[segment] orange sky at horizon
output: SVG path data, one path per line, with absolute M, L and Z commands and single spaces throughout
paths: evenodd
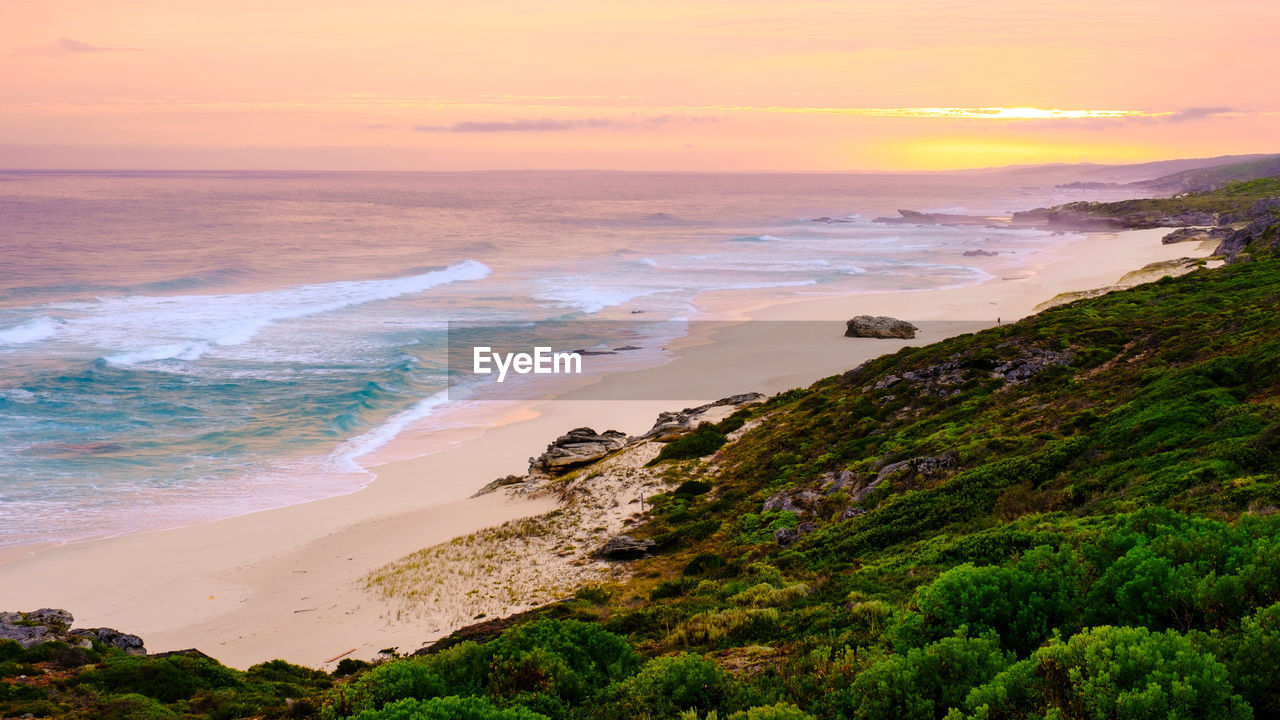
M 990 0 L 986 2 L 681 0 L 639 2 L 477 0 L 464 5 L 432 1 L 230 0 L 208 4 L 178 1 L 0 0 L 0 168 L 331 169 L 456 170 L 522 168 L 751 171 L 929 170 L 1047 162 L 1124 162 L 1280 151 L 1280 87 L 1269 75 L 1280 63 L 1280 2 Z

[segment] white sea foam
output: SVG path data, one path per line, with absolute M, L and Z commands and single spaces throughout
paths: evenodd
M 59 326 L 57 322 L 46 316 L 41 316 L 7 329 L 0 330 L 0 345 L 14 345 L 31 343 L 49 338 L 57 332 Z
M 196 360 L 215 346 L 234 346 L 248 343 L 264 329 L 279 322 L 313 316 L 424 291 L 453 282 L 485 279 L 491 272 L 483 263 L 467 260 L 444 269 L 406 277 L 381 280 L 331 282 L 257 293 L 158 297 L 138 296 L 106 299 L 74 308 L 82 315 L 68 323 L 69 331 L 80 335 L 82 342 L 105 349 L 121 349 L 103 358 L 116 365 L 130 365 L 167 359 Z
M 449 400 L 449 390 L 442 390 L 422 400 L 389 418 L 381 424 L 340 444 L 331 454 L 326 463 L 327 469 L 340 472 L 364 471 L 363 467 L 358 463 L 358 459 L 371 453 L 382 447 L 399 435 L 409 425 L 428 416 Z

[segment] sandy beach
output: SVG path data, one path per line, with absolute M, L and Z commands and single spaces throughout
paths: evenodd
M 278 657 L 316 667 L 341 654 L 367 658 L 390 646 L 408 652 L 457 628 L 421 615 L 409 617 L 364 589 L 364 578 L 372 571 L 415 551 L 504 522 L 545 513 L 557 506 L 553 498 L 513 499 L 499 493 L 470 498 L 478 488 L 497 477 L 525 471 L 529 458 L 567 429 L 583 426 L 638 434 L 649 428 L 658 413 L 746 391 L 772 393 L 809 383 L 908 344 L 920 345 L 1020 318 L 1060 293 L 1110 286 L 1127 273 L 1152 263 L 1208 253 L 1194 244 L 1160 245 L 1165 229 L 1090 236 L 1068 241 L 1000 277 L 969 287 L 931 291 L 778 299 L 755 292 L 723 292 L 699 298 L 708 316 L 726 320 L 695 325 L 695 333 L 672 347 L 677 358 L 661 367 L 612 377 L 551 400 L 511 406 L 500 421 L 481 431 L 460 433 L 447 444 L 407 434 L 396 441 L 400 452 L 416 443 L 445 448 L 425 456 L 375 467 L 376 481 L 352 494 L 189 527 L 9 553 L 0 568 L 0 609 L 67 608 L 80 626 L 109 626 L 142 636 L 151 652 L 195 647 L 236 668 Z M 912 341 L 844 339 L 843 321 L 857 314 L 889 315 L 915 322 L 922 331 Z M 447 589 L 458 604 L 439 617 L 454 617 L 465 608 L 468 581 L 459 575 Z

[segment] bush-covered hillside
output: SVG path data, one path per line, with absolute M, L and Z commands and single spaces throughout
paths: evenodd
M 657 556 L 637 562 L 632 582 L 590 591 L 518 623 L 490 643 L 461 642 L 430 656 L 386 664 L 331 696 L 328 717 L 433 717 L 422 697 L 475 695 L 498 707 L 520 707 L 554 718 L 731 717 L 915 718 L 1132 717 L 1280 717 L 1280 689 L 1273 669 L 1280 660 L 1280 377 L 1280 262 L 1252 262 L 1164 281 L 1049 311 L 1020 323 L 901 352 L 771 401 L 751 414 L 769 420 L 718 451 L 713 471 L 697 460 L 671 461 L 678 472 L 708 484 L 653 499 L 652 520 L 638 533 L 657 541 Z M 407 695 L 379 695 L 394 673 L 416 673 L 425 692 L 392 711 L 377 708 Z M 557 640 L 530 644 L 532 632 Z
M 1013 213 L 1013 221 L 1017 224 L 1044 225 L 1050 227 L 1091 229 L 1117 229 L 1229 224 L 1252 221 L 1266 214 L 1269 225 L 1279 221 L 1275 198 L 1280 195 L 1280 177 L 1268 177 L 1245 181 L 1231 182 L 1216 190 L 1178 195 L 1171 198 L 1144 198 L 1107 202 L 1075 202 L 1053 207 Z
M 303 717 L 414 720 L 425 718 L 774 720 L 808 718 L 962 719 L 971 718 L 1280 718 L 1280 260 L 1255 259 L 1057 307 L 1015 324 L 899 352 L 804 389 L 783 394 L 700 433 L 716 442 L 690 443 L 660 461 L 679 483 L 651 502 L 651 519 L 633 534 L 656 541 L 653 555 L 634 562 L 630 581 L 581 589 L 574 599 L 456 635 L 425 654 L 368 667 L 348 662 L 337 680 L 279 662 L 236 672 L 200 658 L 130 658 L 102 650 L 0 645 L 0 714 L 96 718 Z M 721 445 L 745 421 L 745 435 Z
M 1194 192 L 1217 189 L 1229 183 L 1280 176 L 1280 156 L 1273 155 L 1243 162 L 1199 168 L 1178 172 L 1151 180 L 1134 183 L 1134 185 L 1173 192 Z

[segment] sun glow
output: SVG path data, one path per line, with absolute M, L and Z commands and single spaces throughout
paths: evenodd
M 1107 161 L 1138 162 L 1158 157 L 1158 152 L 1151 147 L 1135 143 L 1101 142 L 1088 143 L 1049 139 L 957 136 L 953 137 L 914 137 L 881 145 L 874 151 L 881 155 L 877 163 L 886 168 L 903 167 L 918 169 L 958 169 L 1013 164 L 1029 164 L 1053 162 L 1092 162 Z
M 953 167 L 963 159 L 979 167 L 1005 162 L 1118 162 L 1145 159 L 1251 153 L 1277 147 L 1280 106 L 1266 72 L 1280 63 L 1273 28 L 1280 24 L 1280 2 L 1241 0 L 1228 17 L 1212 3 L 1082 0 L 1070 4 L 998 0 L 936 3 L 808 0 L 792 3 L 654 0 L 644 3 L 492 0 L 482 3 L 314 0 L 184 3 L 159 0 L 0 2 L 0 164 L 8 167 L 383 169 L 596 168 L 650 170 L 790 171 Z M 920 156 L 940 135 L 975 139 L 964 147 L 944 144 L 936 160 Z M 1194 50 L 1170 52 L 1167 38 L 1194 37 Z

